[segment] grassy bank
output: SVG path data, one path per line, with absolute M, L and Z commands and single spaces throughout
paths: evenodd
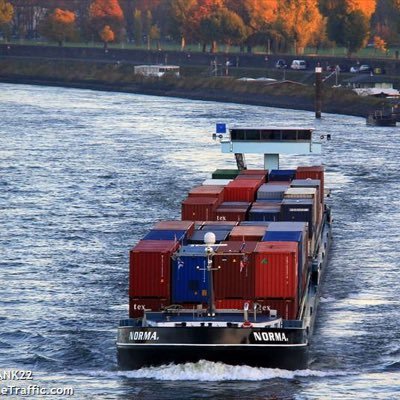
M 0 81 L 6 82 L 38 84 L 85 88 L 100 90 L 117 91 L 206 100 L 210 100 L 308 110 L 314 110 L 314 87 L 310 85 L 303 85 L 292 83 L 267 84 L 259 81 L 239 81 L 233 77 L 207 77 L 189 70 L 182 69 L 182 78 L 166 77 L 161 79 L 155 78 L 145 78 L 134 74 L 133 66 L 127 64 L 64 60 L 7 58 L 0 60 Z M 323 112 L 337 113 L 360 116 L 365 116 L 370 110 L 382 107 L 383 99 L 360 97 L 347 89 L 335 89 L 324 87 Z

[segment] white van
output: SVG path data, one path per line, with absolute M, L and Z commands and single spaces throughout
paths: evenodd
M 290 68 L 296 70 L 303 70 L 307 69 L 307 64 L 305 60 L 293 60 Z

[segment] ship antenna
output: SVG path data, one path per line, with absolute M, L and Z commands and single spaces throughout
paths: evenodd
M 207 269 L 209 286 L 208 289 L 208 316 L 215 316 L 214 297 L 213 283 L 212 266 L 212 258 L 214 254 L 214 250 L 212 246 L 216 244 L 216 235 L 212 232 L 207 232 L 204 236 L 204 242 L 206 246 L 205 251 L 207 258 Z

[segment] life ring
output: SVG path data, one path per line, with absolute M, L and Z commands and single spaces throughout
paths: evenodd
M 253 326 L 250 321 L 244 321 L 244 322 L 241 327 L 244 328 L 252 328 Z

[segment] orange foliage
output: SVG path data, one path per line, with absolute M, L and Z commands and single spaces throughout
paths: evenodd
M 101 39 L 104 43 L 112 42 L 115 38 L 115 34 L 114 33 L 109 25 L 106 25 L 100 32 L 99 34 Z
M 76 17 L 75 13 L 67 10 L 63 10 L 58 8 L 56 8 L 52 14 L 50 14 L 49 18 L 55 23 L 66 25 L 72 24 L 76 21 Z
M 257 21 L 256 25 L 259 25 L 261 23 L 271 23 L 275 21 L 277 17 L 278 0 L 247 0 L 244 4 L 251 19 L 254 23 Z
M 386 45 L 386 43 L 384 39 L 383 39 L 379 36 L 374 36 L 373 40 L 374 42 L 374 48 L 383 52 L 384 52 L 387 50 Z
M 347 9 L 349 12 L 357 10 L 362 11 L 369 19 L 375 11 L 376 5 L 376 0 L 346 0 L 347 4 Z
M 293 0 L 291 1 L 283 2 L 278 5 L 278 18 L 283 30 L 290 39 L 294 41 L 297 52 L 301 52 L 305 47 L 313 41 L 318 34 L 322 34 L 321 30 L 323 26 L 323 18 L 319 11 L 318 7 L 317 0 Z
M 119 4 L 118 0 L 94 0 L 90 6 L 89 12 L 92 19 L 98 19 L 110 18 L 122 21 L 123 17 L 123 12 Z

